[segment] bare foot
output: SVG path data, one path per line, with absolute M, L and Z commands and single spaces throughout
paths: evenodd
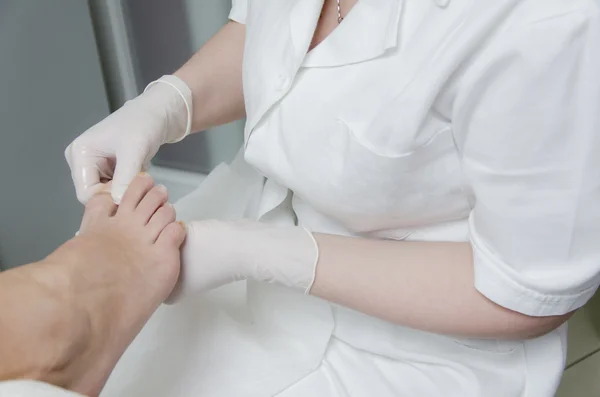
M 119 207 L 114 205 L 109 194 L 100 194 L 91 199 L 87 205 L 83 218 L 79 236 L 68 242 L 47 258 L 43 263 L 65 268 L 68 277 L 63 277 L 60 272 L 47 271 L 48 277 L 43 282 L 53 286 L 62 285 L 68 300 L 75 302 L 80 311 L 87 314 L 86 336 L 75 353 L 72 362 L 65 364 L 67 378 L 62 386 L 74 391 L 88 395 L 97 395 L 100 391 L 121 355 L 156 309 L 168 296 L 174 287 L 179 274 L 180 258 L 179 248 L 185 239 L 185 229 L 175 221 L 175 211 L 168 201 L 166 188 L 155 185 L 150 176 L 144 174 L 134 180 L 125 194 Z

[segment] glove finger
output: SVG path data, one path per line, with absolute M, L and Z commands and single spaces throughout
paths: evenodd
M 70 145 L 67 150 L 69 151 L 67 161 L 70 165 L 72 178 L 74 183 L 78 200 L 84 204 L 95 194 L 102 189 L 101 177 L 101 173 L 98 162 L 103 160 L 95 156 L 84 150 L 79 149 L 76 145 Z

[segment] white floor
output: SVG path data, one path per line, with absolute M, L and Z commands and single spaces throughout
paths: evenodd
M 557 397 L 600 397 L 600 295 L 597 295 L 588 305 L 576 313 L 569 323 L 569 343 L 568 366 L 563 378 Z

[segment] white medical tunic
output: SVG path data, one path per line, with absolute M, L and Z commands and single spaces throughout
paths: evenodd
M 475 289 L 502 307 L 533 316 L 561 315 L 579 308 L 593 295 L 600 283 L 600 11 L 596 0 L 436 0 L 360 0 L 330 36 L 308 52 L 324 0 L 234 0 L 230 18 L 246 25 L 243 82 L 247 114 L 244 155 L 230 167 L 219 167 L 199 190 L 179 204 L 188 219 L 219 216 L 226 219 L 249 217 L 268 222 L 295 222 L 315 232 L 395 240 L 430 241 L 471 241 L 474 254 Z M 104 395 L 241 397 L 393 397 L 548 397 L 554 394 L 565 363 L 566 325 L 538 339 L 523 341 L 480 340 L 427 333 L 379 320 L 318 299 L 278 288 L 250 282 L 222 293 L 229 301 L 216 304 L 216 295 L 160 309 L 121 361 L 108 384 Z

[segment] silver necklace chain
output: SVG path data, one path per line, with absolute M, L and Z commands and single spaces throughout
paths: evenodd
M 337 5 L 338 19 L 338 23 L 341 23 L 343 19 L 341 12 L 341 0 L 337 0 Z

